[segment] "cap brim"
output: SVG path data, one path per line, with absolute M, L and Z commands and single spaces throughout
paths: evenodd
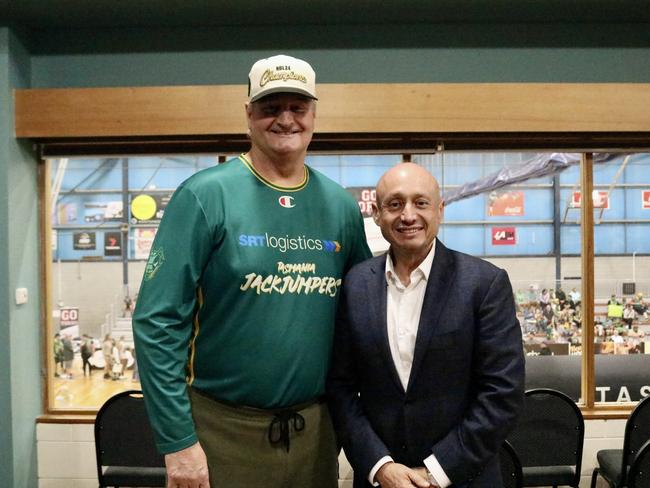
M 250 98 L 249 102 L 254 102 L 258 101 L 266 96 L 278 93 L 293 93 L 302 95 L 306 97 L 315 100 L 319 100 L 306 90 L 301 90 L 300 88 L 287 86 L 288 87 L 280 86 L 265 90 L 261 92 Z

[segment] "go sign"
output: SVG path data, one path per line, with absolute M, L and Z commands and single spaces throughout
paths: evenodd
M 62 308 L 60 311 L 60 326 L 68 326 L 77 325 L 79 320 L 79 308 Z

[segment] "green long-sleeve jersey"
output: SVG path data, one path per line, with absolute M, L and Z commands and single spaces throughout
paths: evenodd
M 224 401 L 261 408 L 275 408 L 301 403 L 322 395 L 331 350 L 335 312 L 343 275 L 351 266 L 370 256 L 358 205 L 345 190 L 321 174 L 306 166 L 304 183 L 294 188 L 279 187 L 264 179 L 243 156 L 199 172 L 181 184 L 167 206 L 146 265 L 133 320 L 134 334 L 143 392 L 160 452 L 174 452 L 197 442 L 186 388 L 188 384 Z

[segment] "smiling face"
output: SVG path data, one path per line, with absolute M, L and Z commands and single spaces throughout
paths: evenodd
M 373 207 L 373 218 L 380 227 L 383 236 L 391 245 L 396 260 L 404 259 L 412 262 L 420 262 L 426 257 L 437 234 L 444 215 L 444 204 L 441 199 L 438 183 L 426 170 L 412 163 L 401 163 L 384 174 L 377 185 L 377 202 Z
M 253 147 L 272 159 L 304 156 L 314 133 L 315 103 L 312 99 L 300 95 L 288 93 L 279 93 L 267 96 L 255 102 L 247 104 L 246 109 L 248 121 L 249 133 Z

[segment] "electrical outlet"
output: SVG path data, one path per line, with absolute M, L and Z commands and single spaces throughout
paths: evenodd
M 28 302 L 28 292 L 27 288 L 17 288 L 15 291 L 15 300 L 17 305 L 24 304 Z

